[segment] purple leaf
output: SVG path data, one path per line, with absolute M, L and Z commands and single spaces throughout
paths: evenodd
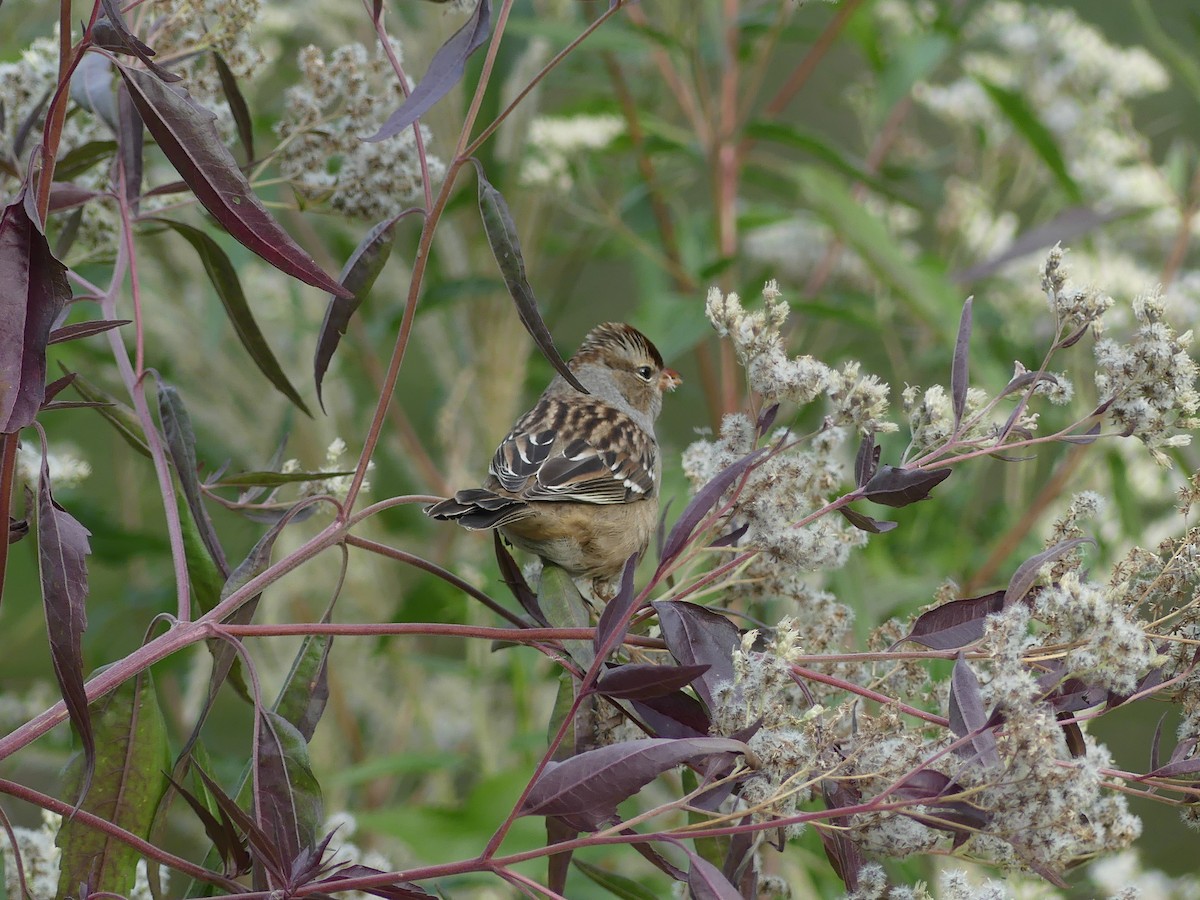
M 1003 608 L 1004 591 L 997 591 L 978 597 L 952 600 L 924 613 L 917 617 L 909 634 L 901 641 L 910 640 L 932 649 L 940 650 L 962 648 L 978 640 L 983 636 L 986 616 L 1000 612 Z
M 1012 379 L 998 395 L 997 399 L 1025 389 L 1031 385 L 1045 381 L 1058 384 L 1058 379 L 1053 374 L 1040 371 L 1025 371 Z
M 766 433 L 772 426 L 776 418 L 780 404 L 775 403 L 762 410 L 758 417 L 756 424 L 756 433 L 760 437 Z
M 718 753 L 742 753 L 747 749 L 744 743 L 724 738 L 707 737 L 674 740 L 668 739 L 644 739 L 606 746 L 577 755 L 563 762 L 550 764 L 536 781 L 519 810 L 519 815 L 557 816 L 579 831 L 594 831 L 614 819 L 617 805 L 637 792 L 660 774 L 692 760 Z
M 596 684 L 596 691 L 613 699 L 646 700 L 671 694 L 688 685 L 695 679 L 708 670 L 708 666 L 674 666 L 630 663 L 611 668 L 602 674 Z
M 638 598 L 634 590 L 634 574 L 638 560 L 636 554 L 626 561 L 618 592 L 605 606 L 598 620 L 593 639 L 593 648 L 598 655 L 605 646 L 616 646 L 623 640 L 631 616 L 635 610 Z
M 82 206 L 91 199 L 101 195 L 98 191 L 85 188 L 72 182 L 57 181 L 52 184 L 48 209 L 50 213 L 54 213 Z
M 903 800 L 934 800 L 948 793 L 956 793 L 962 789 L 944 774 L 930 769 L 919 769 L 904 779 L 891 791 L 891 795 Z
M 749 523 L 745 523 L 740 526 L 713 540 L 708 546 L 714 548 L 730 546 L 736 546 L 749 529 Z
M 1081 435 L 1071 435 L 1060 437 L 1059 440 L 1063 442 L 1079 445 L 1088 445 L 1095 442 L 1098 438 L 1102 429 L 1101 423 L 1097 422 L 1085 433 Z
M 391 883 L 367 888 L 356 888 L 358 892 L 366 893 L 389 900 L 418 900 L 435 897 L 411 882 L 397 880 Z M 338 884 L 349 879 L 386 874 L 382 870 L 359 864 L 353 864 L 340 869 L 332 876 L 315 883 L 330 887 L 332 891 L 337 892 L 346 889 L 337 887 Z
M 241 833 L 246 835 L 250 847 L 253 852 L 253 858 L 278 878 L 288 871 L 280 853 L 280 847 L 272 841 L 253 818 L 244 810 L 200 767 L 196 765 L 195 770 L 209 795 L 213 798 L 223 818 L 237 828 Z
M 969 296 L 963 305 L 953 358 L 950 382 L 955 430 L 960 425 L 964 411 L 969 383 L 969 344 L 972 327 L 972 312 L 973 298 Z
M 1072 347 L 1081 340 L 1086 333 L 1092 328 L 1092 323 L 1090 320 L 1077 327 L 1075 331 L 1061 339 L 1054 349 L 1064 349 Z
M 47 406 L 60 392 L 73 383 L 76 377 L 76 373 L 68 373 L 68 374 L 46 385 L 43 407 Z
M 350 294 L 326 274 L 307 253 L 296 244 L 256 196 L 214 126 L 215 115 L 197 104 L 184 89 L 165 84 L 150 73 L 117 63 L 118 70 L 128 86 L 133 101 L 151 135 L 199 201 L 238 242 L 286 274 L 326 291 L 345 297 Z
M 651 604 L 658 615 L 663 638 L 674 659 L 681 665 L 707 665 L 710 669 L 695 682 L 697 691 L 710 709 L 714 706 L 713 695 L 715 687 L 722 682 L 733 682 L 732 654 L 740 645 L 740 636 L 736 627 L 726 618 L 704 607 L 682 601 L 656 601 Z
M 706 737 L 710 729 L 710 720 L 702 704 L 689 695 L 679 691 L 662 696 L 630 701 L 633 709 L 657 737 L 670 738 Z
M 117 319 L 119 320 L 94 320 L 61 327 L 51 330 L 46 345 L 51 345 L 88 337 L 108 331 L 126 324 L 130 324 L 131 320 Z
M 731 464 L 716 475 L 698 491 L 674 525 L 665 542 L 660 558 L 660 568 L 675 558 L 683 549 L 695 528 L 733 483 L 768 451 L 764 447 L 750 453 Z
M 552 337 L 541 316 L 533 290 L 527 278 L 516 227 L 507 203 L 501 193 L 488 182 L 481 165 L 476 163 L 479 208 L 484 229 L 494 257 L 523 324 L 544 356 L 564 379 L 583 394 L 589 393 L 569 369 L 554 345 Z M 488 0 L 480 0 L 481 6 Z
M 965 657 L 960 651 L 952 673 L 948 719 L 951 731 L 960 738 L 972 735 L 969 743 L 957 749 L 958 755 L 966 757 L 977 757 L 986 767 L 999 766 L 1000 762 L 994 735 L 988 728 L 989 717 L 984 706 L 978 680 Z
M 1150 748 L 1150 770 L 1158 769 L 1159 763 L 1160 744 L 1163 725 L 1167 717 L 1168 713 L 1164 712 L 1157 723 Z
M 1014 573 L 1004 594 L 1003 605 L 1006 609 L 1013 603 L 1024 598 L 1037 579 L 1041 568 L 1047 563 L 1058 559 L 1079 545 L 1095 542 L 1088 538 L 1074 538 L 1055 545 L 1028 559 L 1020 565 Z
M 742 895 L 718 868 L 693 851 L 685 849 L 690 861 L 687 884 L 693 900 L 743 900 Z
M 253 141 L 253 128 L 251 116 L 248 107 L 235 78 L 227 63 L 218 52 L 212 51 L 212 58 L 222 87 L 222 91 L 228 104 L 241 142 L 246 154 L 247 164 L 255 159 Z
M 226 876 L 236 877 L 249 871 L 251 867 L 251 859 L 246 849 L 242 833 L 218 805 L 219 820 L 194 794 L 169 775 L 168 780 L 200 820 L 206 834 L 223 861 Z
M 900 508 L 927 498 L 931 490 L 947 478 L 953 471 L 949 468 L 940 468 L 932 470 L 907 469 L 885 465 L 860 489 L 862 496 L 876 503 L 895 508 Z
M 386 263 L 393 248 L 397 218 L 391 218 L 372 227 L 349 257 L 339 276 L 339 282 L 351 293 L 349 297 L 331 296 L 328 301 L 324 320 L 319 333 L 314 359 L 315 380 L 318 399 L 323 411 L 322 383 L 330 361 L 348 327 L 353 314 L 365 299 Z
M 487 41 L 490 30 L 490 0 L 478 0 L 478 4 L 471 16 L 435 53 L 423 78 L 397 110 L 393 112 L 376 134 L 366 140 L 370 142 L 381 141 L 394 136 L 412 125 L 455 86 L 461 80 L 468 57 Z
M 182 76 L 171 72 L 154 62 L 152 58 L 157 54 L 129 30 L 124 21 L 119 4 L 114 0 L 100 0 L 104 14 L 95 23 L 92 30 L 92 36 L 96 46 L 115 52 L 137 57 L 159 78 L 166 82 L 178 82 Z
M 539 624 L 545 627 L 551 627 L 540 607 L 536 595 L 526 581 L 520 568 L 516 563 L 512 555 L 504 545 L 503 539 L 498 531 L 493 531 L 495 553 L 501 575 L 501 579 L 509 588 L 524 610 Z
M 855 487 L 862 487 L 869 482 L 876 473 L 881 455 L 881 446 L 875 443 L 875 433 L 873 429 L 863 435 L 856 455 L 855 468 Z
M 883 534 L 895 529 L 898 525 L 896 521 L 879 520 L 859 512 L 849 507 L 839 507 L 838 512 L 856 528 L 870 533 Z
M 302 734 L 282 716 L 270 711 L 262 711 L 258 717 L 258 755 L 255 761 L 254 796 L 257 822 L 279 852 L 283 863 L 289 868 L 315 845 L 316 829 L 323 820 L 321 792 L 309 765 L 306 743 Z
M 281 367 L 254 318 L 241 286 L 235 267 L 217 242 L 202 230 L 172 219 L 156 218 L 153 220 L 167 226 L 186 239 L 195 250 L 243 346 L 254 363 L 275 388 L 307 415 L 312 415 Z
M 38 486 L 38 514 L 37 521 L 40 580 L 53 669 L 70 719 L 80 737 L 85 757 L 80 799 L 89 791 L 96 758 L 96 748 L 83 677 L 82 637 L 87 625 L 85 605 L 88 593 L 87 572 L 85 558 L 90 552 L 89 531 L 55 502 L 52 493 L 45 444 Z
M 118 159 L 124 179 L 124 198 L 135 216 L 139 210 L 141 189 L 143 178 L 144 134 L 144 123 L 133 103 L 126 85 L 120 84 L 117 91 L 118 145 Z M 115 173 L 112 181 L 117 182 Z
M 48 243 L 36 219 L 36 209 L 31 215 L 32 196 L 26 184 L 0 218 L 0 384 L 0 433 L 13 433 L 30 424 L 43 403 L 46 374 L 46 348 L 52 327 L 71 295 L 65 267 L 52 256 Z

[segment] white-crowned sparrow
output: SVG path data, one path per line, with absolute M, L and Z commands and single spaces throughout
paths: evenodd
M 625 323 L 604 323 L 593 328 L 567 365 L 589 393 L 581 394 L 560 375 L 555 377 L 532 409 L 522 416 L 495 452 L 482 487 L 458 491 L 454 496 L 424 509 L 434 519 L 453 520 L 471 530 L 498 529 L 514 545 L 533 553 L 578 578 L 590 579 L 597 597 L 609 596 L 628 557 L 644 551 L 656 527 L 661 467 L 654 427 L 664 393 L 682 383 L 677 373 L 665 367 L 659 352 L 643 334 Z

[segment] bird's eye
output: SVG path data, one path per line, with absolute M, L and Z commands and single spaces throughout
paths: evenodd
M 644 380 L 648 382 L 650 381 L 653 374 L 653 369 L 648 366 L 641 366 L 635 370 L 637 375 Z

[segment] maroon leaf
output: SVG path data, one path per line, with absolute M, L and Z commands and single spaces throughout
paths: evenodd
M 228 104 L 241 142 L 246 154 L 247 164 L 255 159 L 253 141 L 253 128 L 251 116 L 248 107 L 235 78 L 227 63 L 218 52 L 212 51 L 212 57 L 222 87 L 222 91 Z
M 37 221 L 31 194 L 26 184 L 0 218 L 0 378 L 0 433 L 16 432 L 32 422 L 43 401 L 46 372 L 46 348 L 52 327 L 71 295 L 65 267 L 52 256 L 48 243 Z
M 288 869 L 316 845 L 316 829 L 323 820 L 321 792 L 309 765 L 306 743 L 302 734 L 282 716 L 270 711 L 262 711 L 258 717 L 258 755 L 255 761 L 254 795 L 256 815 L 259 825 L 277 849 Z
M 100 0 L 104 15 L 95 22 L 92 31 L 92 36 L 96 45 L 115 52 L 137 57 L 159 78 L 167 82 L 178 82 L 182 76 L 171 72 L 154 62 L 152 58 L 157 54 L 129 30 L 124 21 L 119 4 L 114 0 Z
M 955 649 L 964 647 L 978 640 L 983 636 L 986 616 L 1000 612 L 1003 608 L 1004 591 L 997 591 L 978 597 L 952 600 L 924 613 L 917 617 L 910 632 L 903 640 L 910 640 L 932 649 Z
M 716 475 L 698 491 L 678 519 L 667 537 L 660 556 L 660 568 L 675 558 L 682 550 L 698 524 L 734 482 L 767 452 L 764 447 L 750 453 L 728 466 Z
M 101 194 L 97 191 L 86 188 L 72 182 L 57 181 L 52 184 L 49 206 L 49 212 L 53 213 L 80 207 L 92 198 Z
M 397 880 L 387 884 L 355 889 L 360 892 L 366 893 L 389 900 L 418 900 L 435 897 L 411 882 Z M 328 887 L 335 892 L 347 890 L 336 885 L 351 879 L 386 874 L 382 870 L 359 864 L 353 864 L 340 869 L 332 876 L 315 883 Z
M 961 651 L 956 660 L 952 674 L 948 717 L 951 732 L 961 738 L 971 735 L 971 740 L 956 751 L 961 757 L 977 757 L 985 766 L 998 766 L 1000 762 L 994 735 L 988 728 L 989 717 L 984 707 L 978 679 Z
M 376 134 L 366 140 L 370 142 L 381 141 L 394 136 L 414 123 L 461 80 L 468 57 L 487 41 L 490 30 L 490 0 L 478 0 L 477 6 L 469 19 L 436 51 L 423 78 L 397 110 L 393 112 Z
M 955 429 L 960 425 L 964 411 L 969 383 L 969 344 L 972 327 L 972 311 L 973 297 L 968 297 L 962 308 L 953 359 L 950 383 Z
M 656 601 L 651 604 L 658 615 L 663 638 L 674 659 L 682 666 L 705 665 L 709 667 L 708 671 L 696 681 L 696 689 L 709 708 L 713 708 L 713 692 L 718 683 L 734 681 L 732 654 L 740 645 L 740 636 L 736 627 L 726 618 L 701 606 L 682 601 Z
M 940 468 L 932 470 L 907 469 L 885 465 L 860 489 L 863 496 L 873 502 L 895 508 L 900 508 L 927 498 L 931 490 L 947 478 L 953 471 L 949 468 Z
M 1055 714 L 1064 733 L 1064 739 L 1072 758 L 1080 758 L 1086 756 L 1086 743 L 1081 729 L 1078 723 L 1072 720 L 1072 713 L 1063 711 Z
M 394 241 L 397 218 L 391 218 L 372 227 L 349 257 L 339 276 L 339 282 L 351 293 L 349 297 L 330 296 L 325 317 L 319 333 L 314 360 L 315 381 L 318 399 L 323 411 L 322 383 L 330 361 L 356 310 L 365 299 L 390 256 Z
M 254 363 L 275 388 L 307 415 L 311 414 L 297 391 L 284 372 L 255 320 L 242 288 L 235 268 L 219 244 L 204 231 L 178 221 L 157 217 L 155 221 L 168 226 L 187 240 L 196 251 L 239 339 Z
M 998 395 L 997 399 L 1025 389 L 1033 384 L 1045 381 L 1057 383 L 1057 379 L 1053 374 L 1040 371 L 1026 371 L 1014 377 Z
M 476 162 L 479 208 L 484 229 L 494 257 L 523 324 L 544 356 L 564 379 L 583 394 L 589 393 L 569 369 L 554 345 L 553 339 L 541 316 L 533 290 L 527 278 L 516 227 L 507 203 L 501 193 L 488 182 L 481 165 Z M 481 6 L 488 0 L 480 0 Z
M 710 720 L 701 703 L 686 693 L 678 691 L 663 696 L 630 701 L 633 709 L 657 737 L 670 738 L 685 738 L 706 736 L 710 729 Z
M 255 859 L 278 878 L 284 875 L 288 871 L 283 862 L 279 847 L 273 842 L 248 813 L 244 810 L 200 767 L 196 765 L 195 770 L 205 787 L 216 803 L 221 814 L 246 836 Z
M 881 534 L 889 532 L 897 527 L 898 523 L 894 521 L 879 520 L 859 512 L 849 507 L 842 507 L 837 511 L 856 528 L 870 533 Z
M 1159 763 L 1160 744 L 1163 725 L 1167 717 L 1168 713 L 1164 712 L 1157 723 L 1150 748 L 1150 770 L 1158 769 Z
M 322 271 L 315 261 L 293 241 L 256 196 L 214 126 L 215 115 L 195 102 L 185 90 L 165 84 L 150 73 L 117 63 L 118 70 L 128 86 L 133 101 L 151 135 L 199 201 L 237 241 L 286 274 L 326 291 L 342 296 L 350 296 L 348 292 Z
M 87 572 L 85 558 L 90 552 L 87 529 L 55 502 L 52 493 L 45 444 L 38 487 L 38 510 L 37 525 L 40 580 L 53 668 L 70 719 L 80 737 L 85 757 L 80 797 L 86 794 L 90 786 L 95 762 L 96 750 L 83 677 L 82 637 L 87 625 L 85 604 L 88 592 Z
M 68 373 L 62 377 L 46 385 L 44 407 L 50 403 L 60 392 L 73 383 L 76 377 L 76 373 Z
M 756 433 L 760 437 L 766 433 L 773 425 L 777 415 L 780 405 L 779 403 L 774 403 L 762 410 L 758 417 L 756 424 Z
M 740 526 L 713 540 L 709 546 L 715 548 L 729 546 L 736 546 L 749 529 L 749 523 L 745 523 Z
M 550 764 L 536 781 L 519 810 L 519 815 L 538 815 L 557 816 L 579 831 L 594 831 L 615 818 L 617 805 L 664 772 L 695 759 L 719 753 L 742 753 L 747 749 L 744 743 L 724 738 L 707 737 L 675 740 L 665 739 L 636 740 L 607 746 L 580 754 L 563 762 Z
M 877 470 L 881 454 L 881 446 L 875 443 L 875 433 L 873 428 L 863 435 L 856 455 L 855 468 L 855 487 L 861 487 L 868 483 L 875 474 Z
M 504 545 L 503 539 L 498 531 L 493 531 L 495 553 L 501 575 L 501 579 L 509 588 L 524 610 L 539 624 L 545 627 L 552 627 L 538 604 L 537 596 L 527 583 L 520 568 L 516 563 L 512 555 Z
M 105 320 L 101 319 L 65 326 L 51 330 L 46 345 L 51 345 L 93 336 L 130 323 L 133 320 Z
M 1003 605 L 1005 609 L 1018 600 L 1024 598 L 1036 580 L 1042 567 L 1047 563 L 1056 560 L 1079 545 L 1095 542 L 1088 538 L 1074 538 L 1055 545 L 1028 559 L 1020 565 L 1014 573 L 1004 594 Z
M 905 778 L 891 791 L 891 795 L 904 800 L 934 800 L 948 793 L 954 793 L 962 789 L 946 775 L 932 769 L 920 769 Z
M 1081 340 L 1086 333 L 1092 328 L 1092 323 L 1090 320 L 1077 327 L 1075 331 L 1061 339 L 1054 349 L 1064 349 L 1072 347 Z
M 717 867 L 693 851 L 685 848 L 690 864 L 687 883 L 691 896 L 695 900 L 743 900 L 742 894 L 738 890 Z
M 1081 435 L 1071 435 L 1060 437 L 1059 440 L 1068 443 L 1079 445 L 1088 445 L 1095 442 L 1098 438 L 1102 429 L 1101 423 L 1097 422 L 1085 433 Z
M 637 664 L 631 663 L 608 669 L 597 681 L 596 691 L 613 699 L 645 700 L 671 694 L 686 686 L 708 670 L 709 666 L 671 666 L 652 664 Z
M 241 831 L 237 828 L 222 808 L 218 807 L 219 819 L 190 791 L 168 774 L 167 778 L 200 820 L 207 836 L 220 855 L 225 867 L 225 875 L 236 877 L 249 871 L 251 866 L 251 859 L 246 849 L 246 842 Z
M 118 135 L 119 160 L 124 180 L 124 196 L 132 211 L 136 214 L 140 206 L 140 198 L 143 174 L 144 138 L 144 124 L 133 102 L 126 85 L 120 84 L 117 91 Z
M 629 619 L 635 609 L 638 597 L 634 590 L 634 574 L 638 560 L 636 554 L 626 561 L 618 592 L 605 606 L 599 618 L 593 639 L 593 648 L 598 655 L 605 646 L 614 646 L 622 641 L 629 624 Z

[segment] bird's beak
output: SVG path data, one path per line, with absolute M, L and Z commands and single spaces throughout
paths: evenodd
M 659 382 L 661 391 L 672 391 L 682 384 L 682 379 L 678 373 L 671 369 L 664 369 L 660 376 Z

